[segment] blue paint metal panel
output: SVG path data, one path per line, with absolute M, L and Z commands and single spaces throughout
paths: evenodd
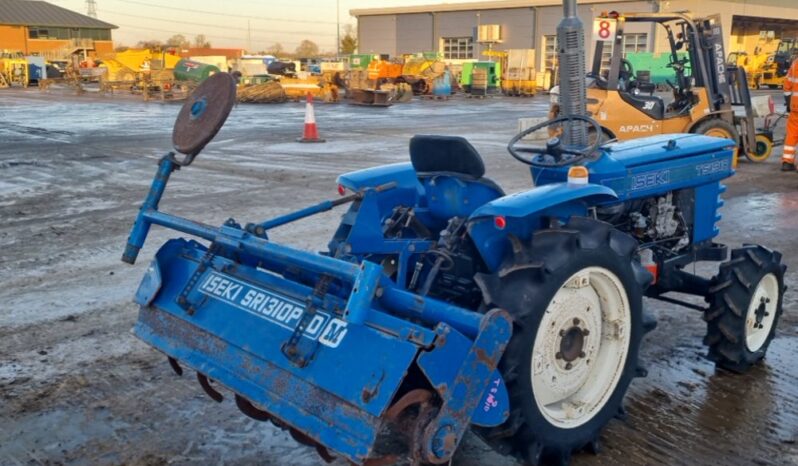
M 381 426 L 380 419 L 360 410 L 319 388 L 309 381 L 282 369 L 247 349 L 230 344 L 214 332 L 208 332 L 189 324 L 172 313 L 159 311 L 155 308 L 142 308 L 135 330 L 136 335 L 145 342 L 268 410 L 274 417 L 299 429 L 317 441 L 345 455 L 355 461 L 362 462 L 369 454 Z
M 614 189 L 622 200 L 637 199 L 660 195 L 670 191 L 701 186 L 714 183 L 731 176 L 732 151 L 719 152 L 703 154 L 682 160 L 657 163 L 638 167 L 627 172 L 626 176 L 602 179 L 602 183 Z
M 476 384 L 463 393 L 442 393 L 443 398 L 454 405 L 471 410 L 458 420 L 461 431 L 469 425 L 473 414 L 480 425 L 496 425 L 506 418 L 504 410 L 478 411 L 477 407 L 499 405 L 507 397 L 494 383 L 499 376 L 495 369 L 512 328 L 505 314 L 489 313 L 491 323 L 482 322 L 479 314 L 386 287 L 383 302 L 429 320 L 429 309 L 438 321 L 448 320 L 476 337 L 474 342 L 443 323 L 462 345 L 447 344 L 427 328 L 372 309 L 349 321 L 345 308 L 359 309 L 370 303 L 380 266 L 366 263 L 354 282 L 364 291 L 355 291 L 348 300 L 330 294 L 314 301 L 311 288 L 219 256 L 210 256 L 205 248 L 194 241 L 170 240 L 158 252 L 154 265 L 145 276 L 140 287 L 143 304 L 135 332 L 144 341 L 248 399 L 277 418 L 354 462 L 365 461 L 381 428 L 382 418 L 422 348 L 435 351 L 438 344 L 447 349 L 445 365 L 454 385 Z M 305 331 L 297 348 L 310 354 L 308 365 L 295 365 L 283 352 L 309 302 L 319 307 Z M 192 303 L 190 313 L 180 304 L 181 298 Z M 475 366 L 472 360 L 476 350 L 481 362 Z
M 726 139 L 694 134 L 665 134 L 606 145 L 608 155 L 628 168 L 632 168 L 641 165 L 645 165 L 656 162 L 671 161 L 686 157 L 691 157 L 702 154 L 728 150 L 734 147 L 734 143 Z M 668 144 L 672 142 L 676 145 L 672 148 L 668 148 Z
M 607 186 L 617 193 L 619 200 L 637 199 L 663 194 L 669 191 L 697 186 L 718 181 L 734 174 L 731 165 L 734 145 L 725 139 L 693 134 L 675 134 L 649 137 L 605 146 L 604 154 L 600 159 L 587 163 L 590 183 Z M 568 167 L 554 169 L 533 169 L 533 175 L 536 185 L 541 186 L 567 181 Z
M 414 205 L 423 194 L 423 188 L 411 163 L 407 162 L 379 166 L 343 174 L 338 177 L 337 182 L 347 188 L 356 191 L 364 188 L 377 186 L 392 182 L 397 182 L 397 188 L 391 190 L 391 196 L 396 204 Z
M 310 328 L 303 339 L 303 348 L 315 351 L 312 361 L 305 367 L 294 366 L 281 351 L 281 346 L 291 337 L 297 318 L 292 309 L 304 307 L 298 297 L 266 287 L 266 273 L 240 266 L 221 272 L 215 269 L 231 262 L 219 259 L 202 274 L 188 298 L 198 304 L 192 316 L 177 304 L 177 298 L 198 266 L 198 252 L 192 243 L 171 240 L 157 258 L 163 283 L 150 307 L 142 307 L 135 334 L 153 346 L 246 397 L 286 422 L 333 449 L 357 461 L 364 460 L 379 430 L 381 416 L 392 400 L 410 365 L 414 362 L 419 346 L 406 338 L 412 333 L 423 344 L 432 344 L 432 331 L 401 321 L 407 331 L 401 339 L 369 325 L 354 325 L 339 321 L 338 335 L 323 334 L 328 323 L 339 318 L 344 301 L 328 296 L 325 302 L 334 308 L 318 311 L 323 317 L 318 331 Z M 253 293 L 261 293 L 277 300 L 282 308 L 253 305 Z M 376 319 L 383 325 L 390 325 L 390 320 Z M 379 351 L 363 351 L 364 348 L 379 348 Z
M 427 207 L 431 215 L 444 225 L 451 217 L 467 217 L 482 206 L 489 202 L 501 197 L 501 193 L 495 189 L 485 184 L 467 180 L 452 176 L 441 175 L 423 178 L 423 184 Z
M 297 322 L 298 317 L 279 319 L 267 316 L 271 310 L 274 317 L 279 310 L 252 304 L 245 294 L 248 289 L 275 297 L 272 301 L 285 308 L 292 305 L 303 309 L 305 305 L 298 296 L 291 296 L 283 290 L 278 291 L 266 286 L 260 276 L 266 273 L 240 267 L 233 273 L 223 273 L 210 268 L 203 275 L 188 298 L 202 300 L 194 315 L 189 315 L 175 302 L 198 263 L 186 257 L 185 250 L 182 256 L 164 257 L 161 265 L 164 285 L 151 306 L 183 320 L 189 325 L 215 335 L 229 344 L 243 349 L 334 394 L 350 404 L 360 404 L 362 409 L 376 416 L 382 412 L 393 396 L 393 391 L 404 376 L 404 372 L 413 360 L 418 349 L 417 345 L 403 341 L 364 325 L 346 325 L 344 334 L 334 341 L 335 347 L 319 344 L 315 356 L 308 366 L 301 368 L 294 366 L 281 351 L 281 345 L 289 339 Z M 242 286 L 238 294 L 232 293 L 228 296 L 217 296 L 207 291 L 210 287 L 207 283 L 212 277 L 222 277 Z M 318 332 L 306 332 L 306 339 L 316 341 L 323 338 L 324 326 L 341 315 L 333 310 L 323 309 L 323 321 Z M 382 387 L 365 403 L 361 398 L 364 387 Z M 356 367 L 360 369 L 342 377 L 330 368 Z M 385 352 L 365 352 L 358 350 L 371 346 L 385 348 Z M 343 311 L 343 303 L 328 297 L 339 310 Z
M 470 217 L 472 219 L 502 215 L 508 218 L 525 218 L 547 208 L 574 200 L 595 197 L 605 202 L 617 199 L 615 192 L 609 188 L 595 184 L 579 185 L 564 183 L 554 183 L 538 187 L 532 190 L 520 192 L 506 196 L 491 202 L 476 210 Z
M 418 359 L 418 364 L 429 380 L 433 387 L 441 393 L 446 393 L 450 386 L 454 383 L 472 345 L 471 341 L 458 332 L 445 328 L 439 329 L 438 333 L 445 335 L 445 343 L 436 345 L 433 350 L 421 353 Z M 509 416 L 509 396 L 503 380 L 498 370 L 494 370 L 489 382 L 473 414 L 472 423 L 481 426 L 493 426 L 502 424 Z
M 491 389 L 496 372 L 496 367 L 512 335 L 512 319 L 506 311 L 494 309 L 486 314 L 476 339 L 469 345 L 469 341 L 447 326 L 438 326 L 437 330 L 441 340 L 432 351 L 424 353 L 419 357 L 419 366 L 441 396 L 442 404 L 434 422 L 437 427 L 434 434 L 424 439 L 424 448 L 433 452 L 435 457 L 442 458 L 452 455 L 457 447 L 475 412 L 481 408 L 485 394 Z M 494 415 L 499 419 L 505 419 L 509 414 L 509 405 L 495 409 Z M 448 357 L 436 357 L 437 352 L 449 352 L 451 347 L 455 347 Z M 459 355 L 463 353 L 464 346 L 469 348 L 459 364 L 453 365 L 451 361 L 460 361 Z
M 583 216 L 587 214 L 587 209 L 592 205 L 617 201 L 617 196 L 611 188 L 596 184 L 578 185 L 559 182 L 546 185 L 500 198 L 484 205 L 473 213 L 469 219 L 469 234 L 489 269 L 493 271 L 497 270 L 511 245 L 507 239 L 510 234 L 522 239 L 528 239 L 534 231 L 544 227 L 542 219 L 552 216 L 565 220 L 571 216 Z M 506 227 L 500 230 L 493 224 L 496 216 L 505 216 Z
M 715 238 L 719 234 L 719 230 L 716 224 L 720 219 L 720 215 L 716 213 L 722 202 L 720 198 L 720 183 L 716 182 L 697 187 L 695 190 L 695 201 L 693 231 L 693 243 L 698 243 Z

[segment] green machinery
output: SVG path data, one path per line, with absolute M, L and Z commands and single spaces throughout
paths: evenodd
M 371 62 L 371 61 L 380 57 L 378 55 L 370 54 L 353 54 L 349 56 L 349 65 L 351 69 L 361 69 L 366 70 Z
M 174 76 L 177 81 L 187 81 L 202 82 L 212 75 L 220 72 L 219 67 L 185 59 L 181 59 L 174 68 Z
M 461 87 L 467 92 L 472 93 L 472 85 L 474 85 L 474 74 L 475 70 L 484 70 L 487 76 L 486 83 L 487 92 L 500 89 L 501 73 L 501 63 L 490 61 L 478 61 L 476 62 L 467 62 L 463 63 L 459 83 Z
M 667 86 L 667 80 L 674 81 L 675 73 L 673 69 L 668 66 L 670 62 L 671 57 L 669 53 L 661 53 L 640 52 L 636 53 L 628 53 L 625 58 L 626 58 L 638 74 L 638 79 L 640 79 L 640 75 L 648 72 L 650 77 L 650 82 L 660 87 Z M 687 52 L 678 53 L 679 59 L 689 58 Z M 685 70 L 686 75 L 691 76 L 689 61 Z

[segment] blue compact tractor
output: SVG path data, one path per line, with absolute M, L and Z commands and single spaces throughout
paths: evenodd
M 562 76 L 560 101 L 563 117 L 526 130 L 511 141 L 508 150 L 521 163 L 530 165 L 535 188 L 509 195 L 486 176 L 482 159 L 473 146 L 460 137 L 416 136 L 410 140 L 410 161 L 343 174 L 338 179 L 341 196 L 271 220 L 243 224 L 231 219 L 219 228 L 157 210 L 171 174 L 188 165 L 223 124 L 234 102 L 235 86 L 229 75 L 217 72 L 200 86 L 179 113 L 173 137 L 176 152 L 164 156 L 129 237 L 123 261 L 134 263 L 152 224 L 174 229 L 194 239 L 173 238 L 159 248 L 134 297 L 141 308 L 134 334 L 164 354 L 177 374 L 190 367 L 204 390 L 218 402 L 228 390 L 243 414 L 288 430 L 297 441 L 314 447 L 326 461 L 336 457 L 358 464 L 382 464 L 406 458 L 419 465 L 448 463 L 468 428 L 500 452 L 533 464 L 566 464 L 574 450 L 597 450 L 600 430 L 620 412 L 629 383 L 647 372 L 639 360 L 641 340 L 657 323 L 644 312 L 644 296 L 698 309 L 705 315 L 708 356 L 720 367 L 741 373 L 764 358 L 782 310 L 785 268 L 779 253 L 754 244 L 731 250 L 715 241 L 724 179 L 731 176 L 734 141 L 694 134 L 673 134 L 620 143 L 589 143 L 591 134 L 600 134 L 600 126 L 584 114 L 584 53 L 574 2 L 568 2 L 560 29 L 561 43 L 576 44 L 560 52 Z M 344 204 L 349 206 L 325 251 L 312 253 L 272 242 L 270 230 Z M 554 125 L 563 128 L 562 139 L 551 138 L 543 148 L 521 144 L 525 135 Z M 690 272 L 687 266 L 698 261 L 720 262 L 718 274 L 708 279 Z M 673 298 L 672 291 L 703 297 L 709 305 L 700 306 Z

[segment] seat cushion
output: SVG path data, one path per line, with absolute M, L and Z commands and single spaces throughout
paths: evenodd
M 410 139 L 410 159 L 415 170 L 419 175 L 439 173 L 452 173 L 470 176 L 475 179 L 483 177 L 485 173 L 485 168 L 482 158 L 473 146 L 464 137 L 451 136 L 417 135 Z
M 665 109 L 663 101 L 660 97 L 648 95 L 636 95 L 626 92 L 618 92 L 622 99 L 650 117 L 656 120 L 660 120 L 664 118 Z

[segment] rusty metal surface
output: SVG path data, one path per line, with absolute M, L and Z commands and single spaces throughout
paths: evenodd
M 268 421 L 272 419 L 268 412 L 259 409 L 254 406 L 251 402 L 240 395 L 236 394 L 235 399 L 236 404 L 240 411 L 247 416 L 253 419 L 264 422 Z
M 385 414 L 385 419 L 391 421 L 396 420 L 399 416 L 402 413 L 411 406 L 428 404 L 434 395 L 430 390 L 422 389 L 414 389 L 405 394 L 390 407 Z
M 384 91 L 368 89 L 350 89 L 348 93 L 350 100 L 349 104 L 365 106 L 387 107 L 392 105 L 392 94 L 388 91 Z
M 210 398 L 218 403 L 222 402 L 224 398 L 222 394 L 213 388 L 208 378 L 204 374 L 197 372 L 196 374 L 198 382 L 203 389 Z
M 228 73 L 217 73 L 207 79 L 191 94 L 182 107 L 175 122 L 172 136 L 173 146 L 178 152 L 191 156 L 198 154 L 214 137 L 224 124 L 235 102 L 236 96 L 236 88 L 235 81 Z
M 176 375 L 181 376 L 183 375 L 183 370 L 181 366 L 179 364 L 177 360 L 171 357 L 167 357 L 168 361 L 169 364 L 173 371 Z
M 483 317 L 480 328 L 480 332 L 473 343 L 454 330 L 444 326 L 437 327 L 438 334 L 446 336 L 438 342 L 433 350 L 420 355 L 418 361 L 419 366 L 440 395 L 442 402 L 437 414 L 423 429 L 420 448 L 421 460 L 435 464 L 440 464 L 450 460 L 470 424 L 473 414 L 493 380 L 498 363 L 512 334 L 512 319 L 506 311 L 499 309 L 492 309 Z M 462 356 L 462 361 L 459 365 L 450 359 Z M 463 348 L 467 349 L 463 357 Z

